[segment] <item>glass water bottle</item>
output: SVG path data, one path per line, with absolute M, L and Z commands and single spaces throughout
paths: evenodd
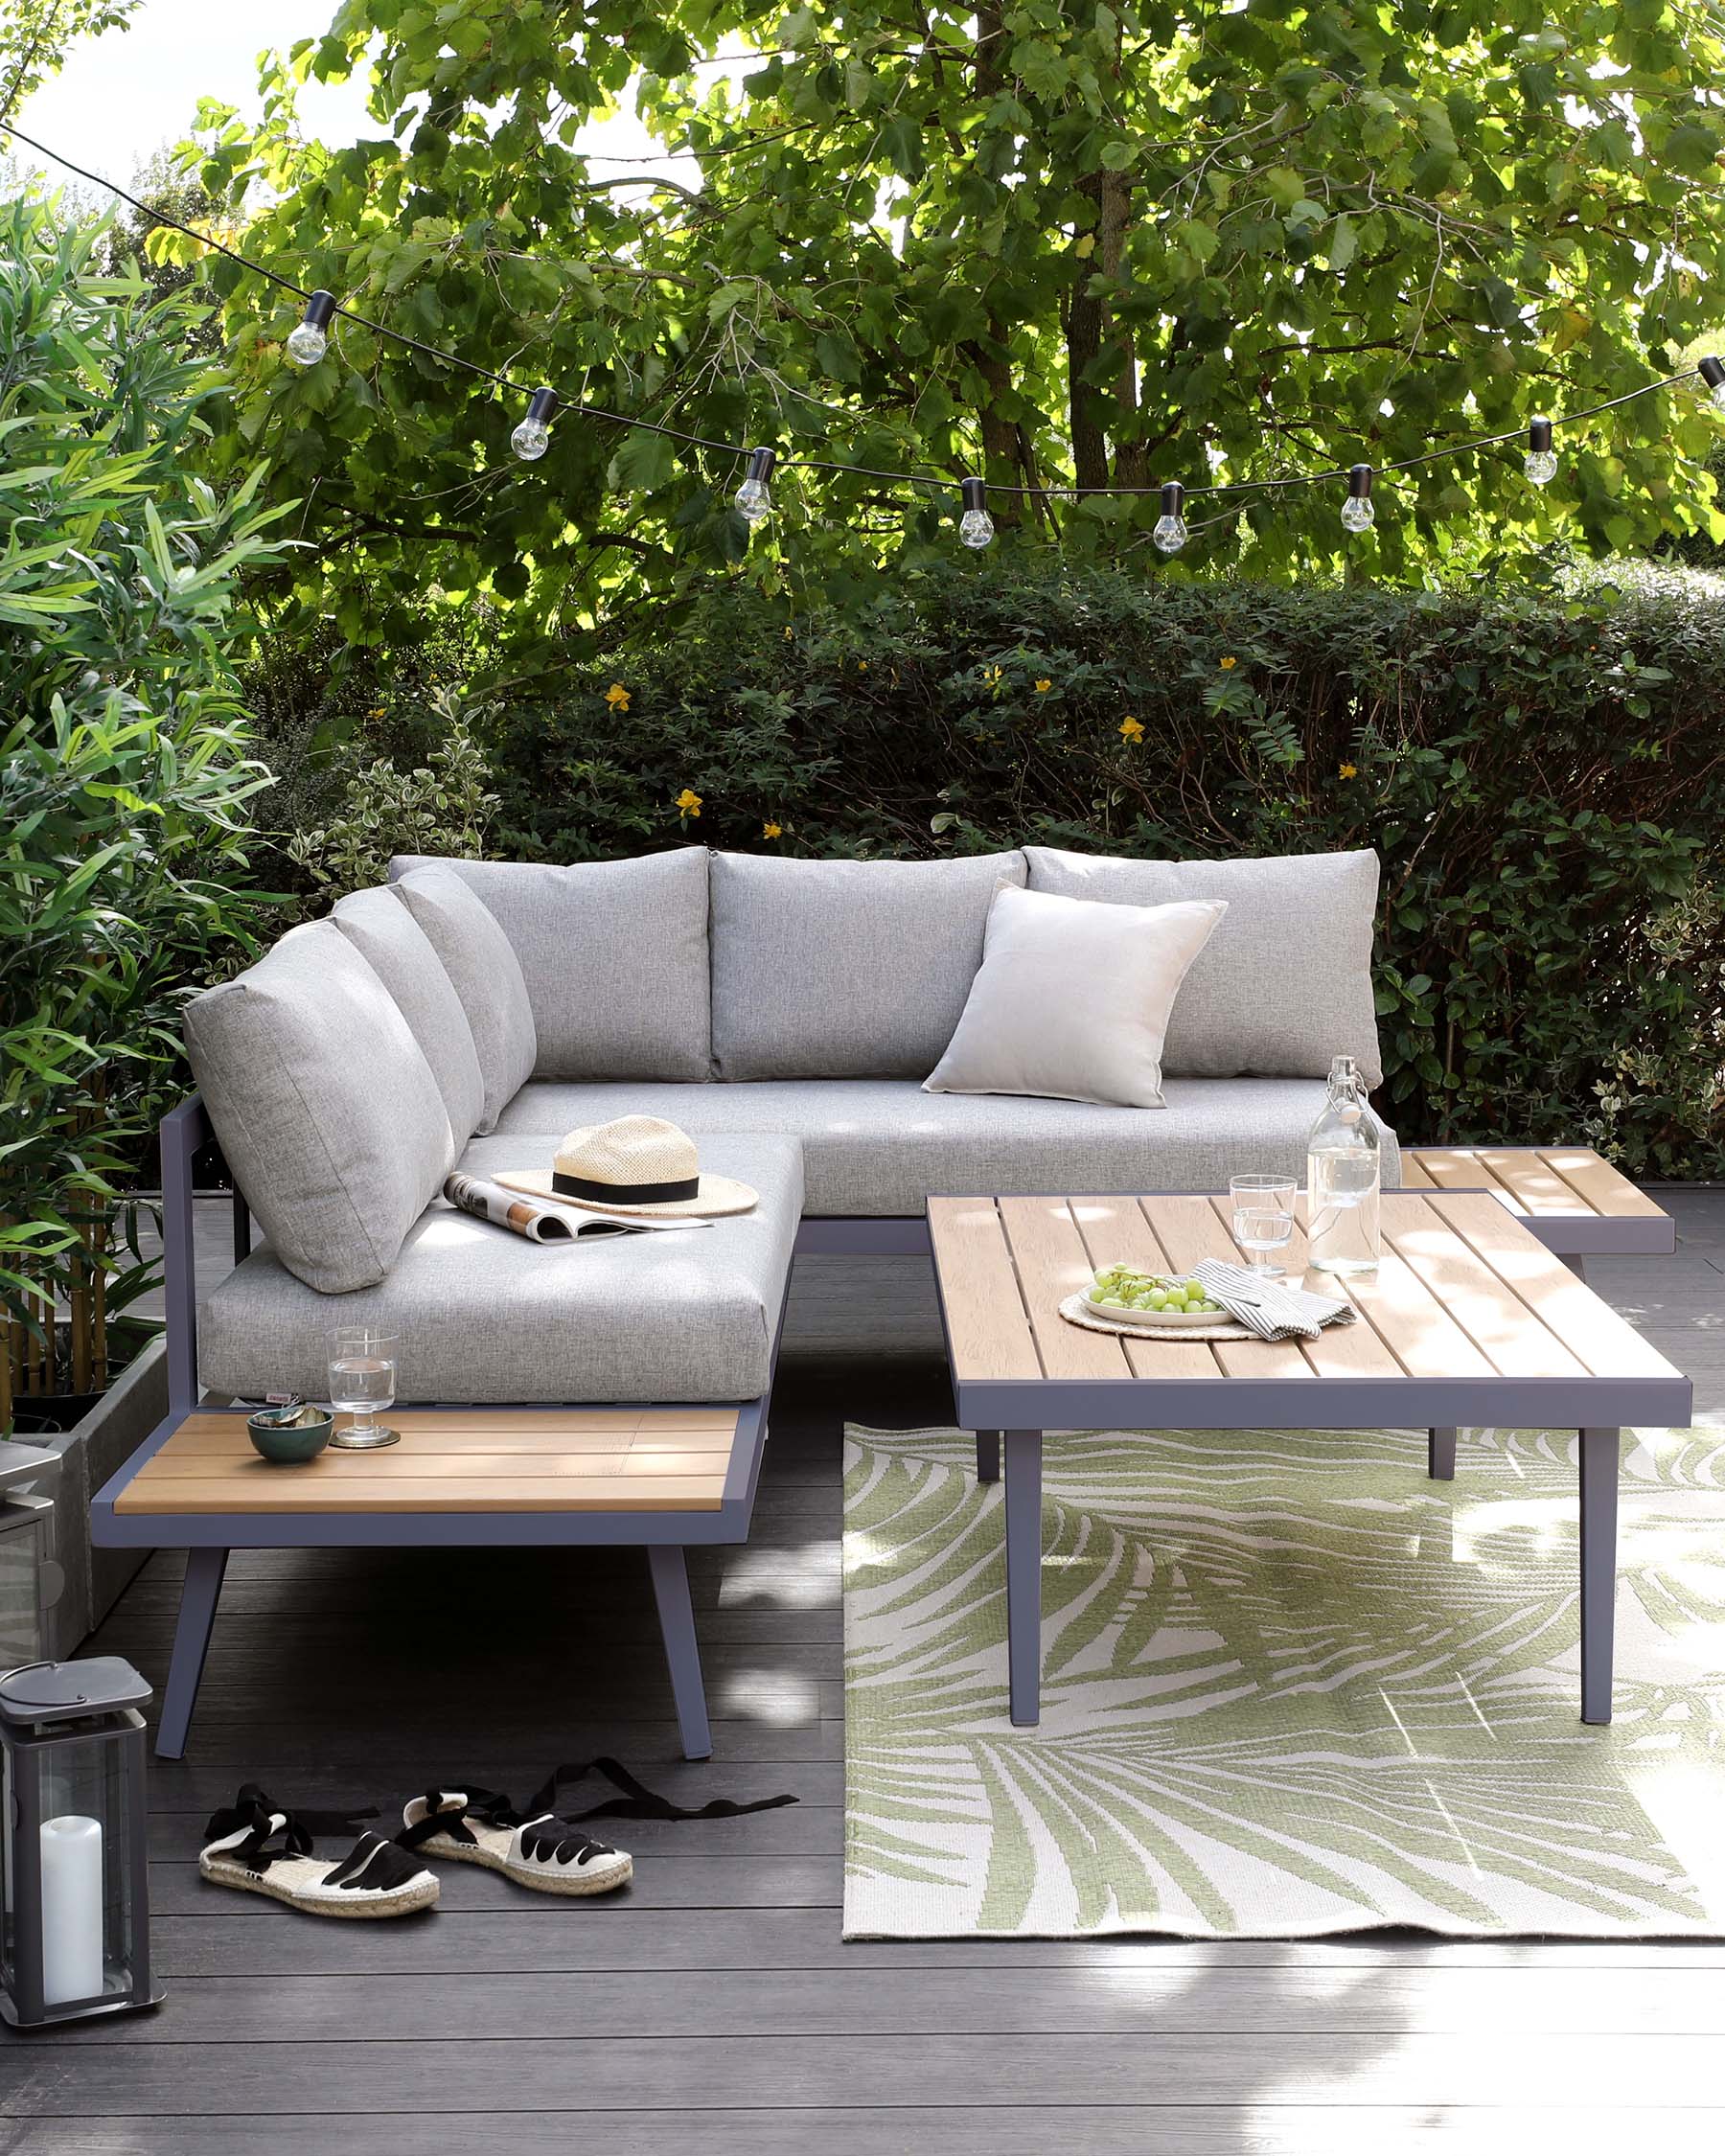
M 1313 1269 L 1344 1276 L 1374 1273 L 1380 1260 L 1380 1139 L 1356 1062 L 1349 1056 L 1337 1056 L 1331 1065 L 1326 1103 L 1309 1136 L 1307 1158 L 1308 1222 L 1308 1263 Z

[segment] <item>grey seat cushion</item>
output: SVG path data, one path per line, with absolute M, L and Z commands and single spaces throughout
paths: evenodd
M 504 929 L 468 884 L 446 865 L 431 864 L 407 873 L 390 886 L 430 941 L 458 996 L 475 1046 L 484 1088 L 483 1112 L 474 1129 L 482 1135 L 494 1128 L 503 1108 L 532 1074 L 537 1057 L 537 1037 L 531 1005 L 518 961 Z
M 385 1281 L 334 1303 L 300 1285 L 267 1248 L 255 1250 L 200 1307 L 199 1373 L 210 1389 L 245 1398 L 283 1388 L 325 1398 L 331 1330 L 338 1322 L 375 1323 L 396 1335 L 401 1399 L 433 1401 L 731 1401 L 756 1398 L 767 1390 L 802 1195 L 799 1151 L 792 1138 L 758 1136 L 712 1140 L 706 1164 L 753 1184 L 762 1200 L 755 1211 L 684 1234 L 631 1237 L 576 1246 L 537 1246 L 438 1203 L 416 1224 Z M 519 1157 L 519 1144 L 494 1137 L 471 1144 L 461 1165 L 485 1175 Z
M 929 1094 L 911 1080 L 813 1080 L 707 1086 L 528 1086 L 506 1112 L 501 1133 L 520 1134 L 515 1162 L 547 1164 L 557 1136 L 569 1128 L 632 1112 L 667 1116 L 697 1135 L 704 1163 L 720 1142 L 707 1133 L 783 1131 L 803 1143 L 806 1213 L 822 1216 L 902 1217 L 919 1215 L 930 1193 L 1172 1190 L 1225 1191 L 1230 1174 L 1259 1170 L 1303 1174 L 1306 1137 L 1325 1100 L 1323 1083 L 1307 1079 L 1164 1080 L 1164 1109 L 1147 1110 L 1026 1097 Z M 1400 1181 L 1395 1140 L 1386 1130 L 1383 1173 L 1386 1187 Z
M 642 858 L 565 866 L 449 860 L 434 863 L 459 877 L 483 902 L 506 932 L 524 976 L 538 1044 L 534 1075 L 542 1078 L 702 1080 L 708 1075 L 710 1058 L 707 854 L 702 847 L 684 847 Z M 402 856 L 391 862 L 391 879 L 431 864 L 429 857 Z
M 715 1069 L 730 1081 L 803 1077 L 927 1077 L 950 1043 L 981 961 L 987 915 L 998 886 L 1025 882 L 1024 856 L 1016 852 L 941 861 L 802 860 L 723 853 L 712 856 L 712 1032 Z
M 1382 1081 L 1370 957 L 1379 883 L 1378 857 L 1368 850 L 1300 856 L 1196 861 L 1090 856 L 1033 846 L 1026 849 L 1031 890 L 1144 906 L 1183 900 L 1224 899 L 1230 910 L 1188 972 L 1173 1008 L 1162 1064 L 1168 1076 L 1325 1076 L 1336 1054 L 1352 1055 L 1371 1087 Z
M 333 1324 L 329 1297 L 382 1279 L 409 1230 L 448 1172 L 458 1148 L 436 1079 L 397 1004 L 373 968 L 332 921 L 318 921 L 291 929 L 254 967 L 191 1001 L 182 1018 L 189 1058 L 213 1126 L 241 1189 L 299 1293 Z
M 408 909 L 389 890 L 380 887 L 356 891 L 338 901 L 331 918 L 377 973 L 406 1021 L 436 1079 L 459 1150 L 476 1130 L 484 1114 L 484 1083 L 474 1041 L 458 995 L 431 942 Z

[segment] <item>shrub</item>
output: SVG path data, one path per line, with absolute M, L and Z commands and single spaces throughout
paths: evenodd
M 983 560 L 908 577 L 858 609 L 790 613 L 729 592 L 571 692 L 499 707 L 491 735 L 502 803 L 495 850 L 555 860 L 596 858 L 685 840 L 812 854 L 911 855 L 1030 842 L 1186 858 L 1373 845 L 1385 862 L 1378 966 L 1387 1112 L 1411 1138 L 1598 1141 L 1635 1173 L 1714 1176 L 1725 1166 L 1725 953 L 1718 832 L 1725 810 L 1725 585 L 1684 572 L 1638 572 L 1629 582 L 1458 594 L 1175 581 L 1016 568 Z
M 99 229 L 61 231 L 39 206 L 0 209 L 0 1307 L 9 1322 L 10 1353 L 0 1357 L 0 1427 L 9 1422 L 13 1383 L 36 1393 L 101 1389 L 112 1319 L 149 1273 L 114 1251 L 117 1198 L 179 1075 L 177 1013 L 186 991 L 252 948 L 268 907 L 247 888 L 248 802 L 270 780 L 253 758 L 227 655 L 239 572 L 268 556 L 251 482 L 221 497 L 188 474 L 202 402 L 220 385 L 185 351 L 188 312 L 179 301 L 151 304 L 143 282 L 93 274 Z

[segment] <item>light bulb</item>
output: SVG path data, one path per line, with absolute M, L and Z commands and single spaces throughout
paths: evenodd
M 1168 482 L 1162 486 L 1161 498 L 1162 514 L 1152 532 L 1153 544 L 1164 555 L 1173 555 L 1186 543 L 1189 534 L 1182 514 L 1184 499 L 1184 486 L 1177 482 Z
M 1552 447 L 1552 421 L 1537 417 L 1530 424 L 1529 429 L 1529 446 L 1524 464 L 1525 473 L 1530 483 L 1541 487 L 1548 485 L 1556 475 L 1557 460 Z
M 995 538 L 995 527 L 985 506 L 986 493 L 985 485 L 981 477 L 970 476 L 961 481 L 961 499 L 963 507 L 958 528 L 959 538 L 965 546 L 978 550 L 987 547 Z
M 776 459 L 776 452 L 770 447 L 757 447 L 750 451 L 747 475 L 734 497 L 734 506 L 752 527 L 770 516 L 772 507 L 769 481 Z
M 288 357 L 302 367 L 314 367 L 324 356 L 328 348 L 327 329 L 335 312 L 335 302 L 333 294 L 320 288 L 309 295 L 303 321 L 288 336 L 286 347 Z
M 514 453 L 524 462 L 536 461 L 544 455 L 549 444 L 549 421 L 555 409 L 556 396 L 553 390 L 542 387 L 533 392 L 526 415 L 513 430 L 510 439 Z
M 1360 463 L 1350 467 L 1348 474 L 1348 493 L 1341 511 L 1341 520 L 1345 529 L 1351 534 L 1361 533 L 1370 528 L 1375 520 L 1375 510 L 1371 499 L 1372 469 L 1369 464 Z
M 1704 356 L 1698 363 L 1697 370 L 1701 379 L 1709 390 L 1715 405 L 1725 409 L 1725 362 L 1714 356 Z

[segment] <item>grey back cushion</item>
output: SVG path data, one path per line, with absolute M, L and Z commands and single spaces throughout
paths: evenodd
M 319 921 L 291 929 L 256 966 L 190 1002 L 182 1019 L 190 1062 L 222 1151 L 275 1254 L 305 1284 L 333 1296 L 376 1284 L 388 1273 L 409 1230 L 439 1189 L 459 1150 L 432 1070 L 382 980 L 333 921 Z
M 536 1031 L 538 1078 L 562 1080 L 649 1079 L 703 1081 L 709 1076 L 708 883 L 706 850 L 695 846 L 636 859 L 569 865 L 448 860 L 434 864 L 458 878 L 480 898 L 502 928 L 519 962 Z M 427 856 L 393 860 L 390 878 L 406 877 L 427 865 Z
M 533 1072 L 537 1055 L 535 1023 L 521 969 L 506 933 L 479 898 L 448 865 L 431 865 L 413 869 L 390 886 L 426 935 L 454 988 L 469 1023 L 483 1081 L 483 1106 L 476 1135 L 490 1134 L 502 1111 Z
M 981 960 L 988 913 L 998 887 L 1025 883 L 1024 856 L 1017 851 L 942 861 L 791 860 L 722 853 L 712 856 L 712 1030 L 718 1076 L 730 1081 L 805 1077 L 926 1077 L 944 1053 L 961 1016 Z
M 1163 1069 L 1170 1077 L 1324 1076 L 1337 1053 L 1354 1056 L 1371 1087 L 1383 1078 L 1370 971 L 1380 865 L 1373 851 L 1199 861 L 1094 857 L 1033 846 L 1026 849 L 1031 889 L 1136 906 L 1192 900 L 1226 900 L 1229 911 L 1193 963 L 1175 1000 L 1164 1045 Z
M 484 1112 L 484 1084 L 472 1033 L 460 999 L 431 942 L 409 910 L 385 887 L 357 890 L 337 903 L 331 917 L 379 975 L 403 1016 L 437 1082 L 460 1151 L 478 1128 Z

